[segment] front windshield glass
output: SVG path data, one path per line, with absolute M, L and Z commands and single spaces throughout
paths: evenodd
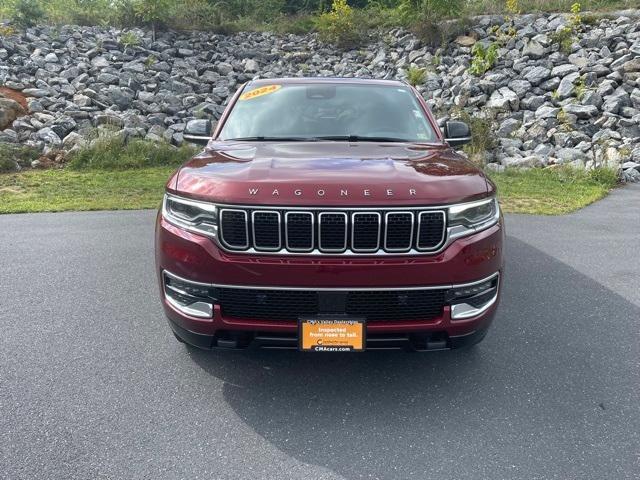
M 438 141 L 436 135 L 419 103 L 410 89 L 402 86 L 350 84 L 328 84 L 318 83 L 281 85 L 276 83 L 247 89 L 239 98 L 231 112 L 219 136 L 220 140 L 244 139 L 251 140 L 287 139 L 294 140 L 330 140 L 432 142 Z

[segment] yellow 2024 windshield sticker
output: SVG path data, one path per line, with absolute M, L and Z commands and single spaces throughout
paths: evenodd
M 273 93 L 280 89 L 283 85 L 266 85 L 242 94 L 239 99 L 242 100 L 249 100 L 261 96 Z

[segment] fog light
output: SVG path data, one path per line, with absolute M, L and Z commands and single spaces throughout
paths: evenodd
M 175 308 L 186 315 L 202 318 L 212 318 L 214 304 L 217 300 L 216 289 L 209 285 L 185 280 L 165 271 L 163 272 L 164 284 L 164 291 L 167 301 Z
M 480 315 L 490 308 L 497 301 L 499 278 L 496 274 L 494 277 L 488 280 L 451 289 L 447 293 L 446 297 L 447 301 L 451 306 L 451 319 L 465 319 Z

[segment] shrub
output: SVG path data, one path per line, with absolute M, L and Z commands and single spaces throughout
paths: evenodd
M 153 41 L 155 41 L 156 35 L 156 31 L 159 25 L 164 24 L 171 16 L 171 12 L 173 4 L 172 0 L 136 0 L 133 6 L 134 12 L 141 20 L 150 24 L 152 28 L 152 35 Z
M 571 53 L 572 46 L 574 42 L 573 30 L 569 27 L 566 26 L 549 35 L 551 42 L 558 45 L 561 52 L 567 54 Z
M 426 75 L 426 69 L 422 68 L 418 68 L 413 66 L 410 66 L 407 71 L 407 82 L 411 85 L 415 87 L 424 83 Z
M 69 164 L 70 168 L 77 170 L 91 169 L 104 170 L 118 170 L 157 166 L 176 166 L 181 164 L 197 153 L 198 149 L 190 145 L 177 148 L 167 143 L 156 143 L 140 139 L 132 140 L 126 143 L 121 136 L 109 136 L 94 140 L 91 145 L 73 154 Z
M 452 116 L 457 119 L 463 121 L 469 125 L 471 132 L 471 140 L 468 144 L 464 146 L 464 150 L 468 155 L 473 156 L 492 150 L 496 147 L 495 132 L 495 122 L 493 117 L 490 112 L 484 111 L 473 116 L 463 109 L 459 108 L 452 111 Z
M 37 0 L 17 0 L 11 13 L 11 21 L 22 27 L 28 27 L 36 25 L 39 22 L 43 20 L 45 13 Z
M 125 47 L 125 51 L 129 47 L 137 46 L 140 45 L 141 41 L 140 37 L 133 31 L 129 31 L 122 34 L 120 38 L 120 43 Z
M 332 43 L 342 48 L 356 46 L 360 39 L 360 35 L 356 26 L 354 10 L 348 5 L 346 0 L 333 0 L 331 10 L 320 15 L 316 22 L 316 26 L 322 40 Z
M 478 42 L 472 48 L 472 60 L 471 65 L 468 70 L 471 74 L 478 76 L 483 74 L 493 67 L 497 60 L 498 44 L 493 41 L 486 49 L 482 43 Z
M 30 167 L 32 161 L 36 160 L 40 155 L 40 151 L 32 147 L 5 143 L 0 143 L 0 172 L 7 172 L 15 170 L 15 166 L 16 162 L 20 167 L 26 168 Z
M 568 55 L 571 51 L 575 39 L 574 34 L 580 29 L 582 25 L 581 4 L 576 2 L 571 7 L 571 13 L 568 24 L 552 34 L 549 37 L 551 41 L 559 46 L 560 51 Z

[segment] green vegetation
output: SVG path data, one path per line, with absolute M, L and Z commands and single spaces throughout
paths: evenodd
M 539 169 L 532 169 L 526 170 L 508 169 L 503 173 L 490 173 L 490 177 L 497 184 L 501 204 L 504 212 L 552 215 L 568 213 L 584 207 L 606 196 L 609 191 L 617 185 L 616 171 L 609 168 L 600 168 L 588 171 L 562 166 Z
M 130 31 L 123 33 L 120 37 L 120 42 L 125 48 L 138 46 L 142 40 L 140 38 L 135 32 Z
M 571 51 L 573 44 L 575 41 L 575 34 L 582 28 L 582 16 L 581 12 L 582 8 L 581 4 L 576 2 L 571 5 L 571 13 L 568 24 L 556 32 L 550 35 L 551 41 L 559 46 L 560 51 L 568 55 Z
M 496 140 L 495 131 L 497 127 L 495 120 L 495 113 L 487 109 L 482 110 L 479 114 L 472 115 L 462 108 L 456 107 L 451 112 L 452 118 L 465 122 L 470 126 L 471 132 L 471 140 L 468 144 L 464 145 L 463 149 L 470 158 L 481 166 L 484 166 L 483 162 L 478 160 L 478 158 L 483 158 L 484 153 L 494 149 L 496 145 Z
M 471 74 L 478 76 L 482 75 L 492 68 L 495 64 L 497 60 L 498 44 L 494 42 L 487 47 L 485 47 L 482 43 L 478 42 L 473 45 L 472 50 L 472 59 L 471 64 L 468 70 Z
M 241 30 L 263 30 L 298 33 L 318 31 L 328 40 L 347 47 L 357 44 L 365 33 L 372 28 L 401 26 L 410 27 L 427 42 L 436 46 L 466 32 L 468 25 L 467 17 L 482 14 L 505 14 L 508 20 L 518 13 L 543 12 L 572 12 L 567 32 L 560 32 L 556 42 L 570 49 L 572 33 L 581 25 L 594 20 L 593 15 L 582 15 L 582 11 L 605 11 L 637 7 L 637 0 L 584 0 L 579 4 L 571 0 L 297 0 L 1 0 L 0 5 L 0 17 L 12 20 L 14 25 L 21 28 L 44 22 L 56 24 L 107 25 L 125 28 L 150 25 L 154 33 L 157 29 L 202 29 L 225 33 Z
M 9 174 L 0 174 L 0 213 L 51 211 L 155 208 L 158 203 L 169 175 L 178 166 L 200 151 L 191 145 L 177 148 L 167 144 L 158 144 L 142 140 L 133 140 L 125 144 L 120 137 L 102 137 L 72 156 L 68 164 L 63 169 L 33 170 Z M 29 162 L 34 153 L 23 147 L 15 151 Z M 0 154 L 0 164 L 3 158 Z
M 358 44 L 361 36 L 356 26 L 356 20 L 353 8 L 348 5 L 346 0 L 333 0 L 331 10 L 320 14 L 317 20 L 316 25 L 321 38 L 325 41 L 335 44 L 341 47 L 352 47 Z
M 0 172 L 9 172 L 14 170 L 16 162 L 21 168 L 30 167 L 32 161 L 36 160 L 40 156 L 39 151 L 31 147 L 5 143 L 0 143 Z
M 407 71 L 407 82 L 411 85 L 415 87 L 424 83 L 426 75 L 426 69 L 410 66 Z
M 74 171 L 70 169 L 36 170 L 13 174 L 0 174 L 0 213 L 53 212 L 62 211 L 107 210 L 154 208 L 158 207 L 166 181 L 175 167 L 155 167 L 124 171 Z
M 167 144 L 160 144 L 138 139 L 131 140 L 127 143 L 120 137 L 114 136 L 95 140 L 90 146 L 79 151 L 72 156 L 68 165 L 71 170 L 119 170 L 163 166 L 177 166 L 190 158 L 199 151 L 190 145 L 177 148 Z

